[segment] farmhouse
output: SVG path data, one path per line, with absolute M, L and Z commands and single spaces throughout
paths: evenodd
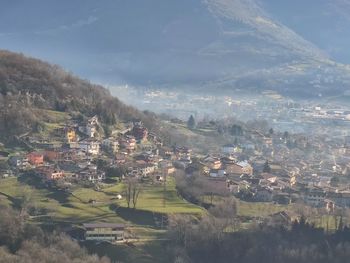
M 85 240 L 104 241 L 109 241 L 111 242 L 124 240 L 125 225 L 119 224 L 99 223 L 95 223 L 97 224 L 83 224 L 83 225 L 85 229 Z

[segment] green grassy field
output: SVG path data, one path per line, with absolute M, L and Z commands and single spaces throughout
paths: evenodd
M 238 212 L 240 216 L 259 217 L 266 217 L 273 214 L 286 210 L 288 210 L 289 207 L 286 205 L 278 205 L 271 203 L 253 202 L 249 202 L 239 201 L 238 206 Z
M 285 205 L 280 205 L 271 203 L 259 202 L 247 202 L 237 199 L 237 210 L 239 216 L 248 217 L 266 217 L 268 216 L 291 208 L 291 206 Z M 218 196 L 214 196 L 212 200 L 210 196 L 204 196 L 203 201 L 207 203 L 211 203 L 211 201 L 215 204 L 223 200 L 223 198 Z
M 74 191 L 70 194 L 66 192 L 55 190 L 48 190 L 37 182 L 36 178 L 25 178 L 20 181 L 16 178 L 0 179 L 0 192 L 2 197 L 0 202 L 13 205 L 21 196 L 24 190 L 30 193 L 32 203 L 37 207 L 47 209 L 52 220 L 60 222 L 70 222 L 78 224 L 85 222 L 119 222 L 133 224 L 134 219 L 140 214 L 148 217 L 154 213 L 160 214 L 183 213 L 200 214 L 204 212 L 203 209 L 187 202 L 177 195 L 174 179 L 169 177 L 165 193 L 162 185 L 146 185 L 140 195 L 136 210 L 130 209 L 126 209 L 126 200 L 116 200 L 115 198 L 118 193 L 123 194 L 124 185 L 120 184 L 111 186 L 99 191 L 89 188 L 80 188 Z M 89 203 L 90 200 L 94 200 L 94 203 Z M 142 222 L 142 218 L 137 221 Z
M 175 213 L 183 213 L 200 214 L 204 212 L 202 208 L 189 203 L 180 197 L 177 193 L 176 188 L 175 181 L 173 177 L 168 177 L 165 190 L 164 192 L 164 184 L 145 184 L 141 192 L 137 205 L 137 209 L 151 212 L 168 214 Z M 116 186 L 103 190 L 107 193 L 119 193 L 123 190 L 118 186 Z M 123 200 L 117 203 L 121 206 L 126 207 L 126 202 Z
M 43 208 L 47 210 L 47 216 L 35 216 L 30 219 L 35 223 L 50 223 L 59 224 L 66 223 L 80 225 L 85 222 L 103 222 L 124 223 L 129 225 L 129 233 L 138 238 L 140 241 L 130 245 L 123 244 L 113 245 L 106 243 L 96 245 L 83 243 L 92 252 L 101 255 L 108 255 L 113 260 L 120 260 L 126 262 L 138 262 L 142 263 L 159 262 L 167 262 L 164 244 L 165 240 L 165 230 L 161 228 L 163 219 L 162 214 L 181 213 L 188 213 L 199 214 L 205 212 L 200 208 L 185 201 L 176 194 L 175 183 L 172 177 L 168 181 L 165 195 L 163 195 L 163 185 L 147 185 L 140 195 L 138 205 L 136 210 L 126 208 L 126 203 L 123 199 L 119 201 L 115 199 L 116 194 L 123 193 L 124 186 L 121 184 L 108 186 L 99 192 L 89 188 L 80 188 L 74 191 L 70 194 L 62 191 L 54 190 L 49 190 L 39 183 L 36 178 L 8 178 L 6 179 L 0 179 L 0 204 L 12 206 L 17 206 L 20 199 L 24 192 L 30 196 L 31 204 L 39 208 Z M 96 200 L 95 204 L 88 203 L 90 199 Z M 163 196 L 165 196 L 165 203 L 163 203 Z
M 46 209 L 48 216 L 34 216 L 30 219 L 35 223 L 51 223 L 58 224 L 65 223 L 79 225 L 85 222 L 104 222 L 123 223 L 129 226 L 129 234 L 138 238 L 139 242 L 131 244 L 124 244 L 112 245 L 107 243 L 95 244 L 84 243 L 88 250 L 99 255 L 107 255 L 113 260 L 121 260 L 127 262 L 138 262 L 142 263 L 159 262 L 168 262 L 165 248 L 166 240 L 166 231 L 162 229 L 164 214 L 181 213 L 186 213 L 199 215 L 205 213 L 204 209 L 187 202 L 177 195 L 174 178 L 168 177 L 165 194 L 163 184 L 146 184 L 141 192 L 136 209 L 127 209 L 125 200 L 116 200 L 116 194 L 123 194 L 124 184 L 104 185 L 100 191 L 89 188 L 78 188 L 71 193 L 55 190 L 49 190 L 39 183 L 36 177 L 23 178 L 14 178 L 0 179 L 0 205 L 17 206 L 23 193 L 29 194 L 33 206 Z M 254 203 L 238 201 L 238 215 L 245 217 L 264 217 L 281 211 L 289 209 L 293 206 L 276 205 L 271 203 Z M 324 216 L 311 219 L 310 222 L 314 222 L 316 226 L 321 226 L 331 231 L 335 229 L 335 218 L 331 216 Z M 96 200 L 93 205 L 89 200 Z M 215 197 L 214 202 L 220 201 Z M 250 223 L 246 222 L 241 228 Z M 348 222 L 344 218 L 344 223 Z

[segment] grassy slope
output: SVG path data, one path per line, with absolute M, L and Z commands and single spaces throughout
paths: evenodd
M 140 238 L 141 242 L 136 243 L 135 246 L 119 245 L 115 246 L 106 244 L 95 246 L 87 244 L 88 249 L 93 252 L 102 255 L 106 254 L 115 260 L 122 260 L 126 262 L 166 262 L 166 256 L 164 248 L 165 231 L 160 228 L 160 224 L 156 225 L 154 213 L 189 213 L 198 214 L 203 213 L 202 209 L 187 202 L 177 196 L 173 178 L 169 179 L 167 186 L 165 208 L 163 205 L 163 185 L 147 186 L 141 194 L 137 210 L 127 210 L 125 200 L 118 201 L 114 199 L 115 195 L 123 191 L 123 185 L 121 184 L 108 187 L 101 192 L 86 188 L 81 188 L 73 191 L 72 195 L 57 191 L 50 191 L 44 188 L 33 179 L 29 178 L 19 180 L 16 178 L 0 179 L 0 204 L 11 205 L 16 206 L 23 192 L 29 192 L 31 196 L 32 202 L 36 207 L 49 209 L 48 214 L 52 217 L 32 217 L 33 222 L 75 223 L 79 225 L 84 222 L 108 222 L 125 223 L 131 226 L 129 231 Z M 87 202 L 92 198 L 98 202 L 93 205 Z
M 50 191 L 42 187 L 28 178 L 25 183 L 20 182 L 17 178 L 0 179 L 0 192 L 9 197 L 10 201 L 20 197 L 23 191 L 27 187 L 26 183 L 35 186 L 30 188 L 32 199 L 36 206 L 49 209 L 54 220 L 61 221 L 67 221 L 76 223 L 80 223 L 88 221 L 109 221 L 116 222 L 127 221 L 120 218 L 113 210 L 113 206 L 124 208 L 126 204 L 125 200 L 115 200 L 115 194 L 123 192 L 123 185 L 121 184 L 108 187 L 100 191 L 88 188 L 80 188 L 74 191 L 70 195 L 66 193 L 57 191 Z M 147 185 L 141 193 L 139 199 L 137 206 L 137 211 L 144 212 L 150 212 L 170 214 L 171 213 L 186 213 L 199 214 L 204 211 L 199 207 L 191 204 L 180 198 L 176 193 L 174 178 L 169 178 L 165 194 L 165 207 L 163 204 L 163 185 Z M 90 199 L 96 200 L 96 204 L 89 204 Z
M 179 196 L 178 195 L 176 189 L 175 181 L 173 177 L 167 177 L 166 191 L 164 192 L 164 184 L 146 184 L 142 190 L 137 205 L 138 209 L 152 212 L 169 214 L 170 213 L 185 213 L 200 214 L 204 210 L 197 206 L 191 204 L 186 201 Z M 115 194 L 120 193 L 124 190 L 118 185 L 113 187 L 102 190 L 109 194 Z M 117 203 L 122 207 L 126 207 L 125 199 Z

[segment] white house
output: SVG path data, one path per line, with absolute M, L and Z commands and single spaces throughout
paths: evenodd
M 233 144 L 227 144 L 222 147 L 222 153 L 226 155 L 232 155 L 236 153 L 241 153 L 242 151 L 243 150 L 239 147 Z
M 85 152 L 92 155 L 98 155 L 100 152 L 100 143 L 96 141 L 90 140 L 84 140 L 79 142 L 79 149 L 80 149 Z
M 105 179 L 105 173 L 101 171 L 98 170 L 96 165 L 89 165 L 79 172 L 79 177 L 83 179 L 87 180 L 94 183 L 97 182 L 99 182 Z
M 119 142 L 113 138 L 108 138 L 102 141 L 102 145 L 105 149 L 114 153 L 117 153 L 119 149 Z
M 320 207 L 323 206 L 326 196 L 326 192 L 321 190 L 312 190 L 304 194 L 304 200 L 308 205 L 316 207 Z
M 87 135 L 88 137 L 93 138 L 97 136 L 97 127 L 99 124 L 98 118 L 96 115 L 88 120 L 86 125 L 85 126 L 81 126 L 79 127 L 79 131 Z
M 220 177 L 224 177 L 226 175 L 226 171 L 222 169 L 211 169 L 209 174 L 211 178 L 212 177 L 215 178 Z

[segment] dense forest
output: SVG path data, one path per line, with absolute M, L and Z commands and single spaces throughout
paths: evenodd
M 25 55 L 0 50 L 0 133 L 2 136 L 13 135 L 17 135 L 31 130 L 40 123 L 42 116 L 41 109 L 52 110 L 87 116 L 98 115 L 104 124 L 111 125 L 118 121 L 129 121 L 135 119 L 141 119 L 150 128 L 156 129 L 155 115 L 141 112 L 134 108 L 126 105 L 116 98 L 111 96 L 108 90 L 98 85 L 94 85 L 84 80 L 80 79 L 65 71 L 58 66 L 49 64 L 36 59 L 26 57 Z

